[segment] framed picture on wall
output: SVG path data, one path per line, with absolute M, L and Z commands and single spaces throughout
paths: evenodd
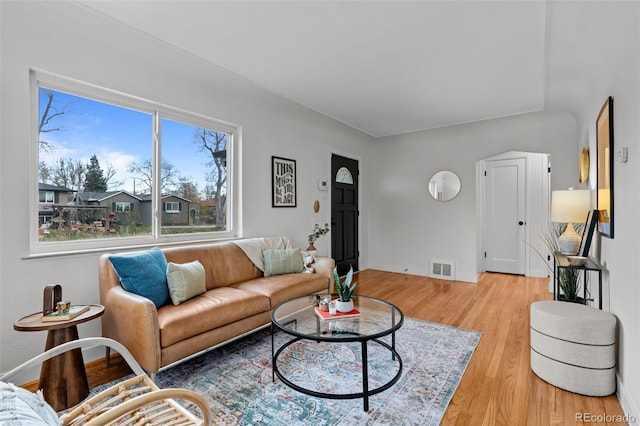
M 272 207 L 296 207 L 296 161 L 294 160 L 272 156 Z
M 613 99 L 610 95 L 605 102 L 599 113 L 596 121 L 597 153 L 597 208 L 599 212 L 598 223 L 598 230 L 600 234 L 606 237 L 613 238 L 614 234 L 614 218 L 613 209 L 614 203 L 613 196 L 614 192 L 613 185 L 613 143 L 614 139 L 613 122 Z
M 588 216 L 586 222 L 584 226 L 582 235 L 580 248 L 577 255 L 581 256 L 588 257 L 591 244 L 596 225 L 598 221 L 598 210 L 593 210 L 588 213 Z

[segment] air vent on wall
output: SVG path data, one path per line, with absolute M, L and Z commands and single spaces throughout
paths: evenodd
M 430 275 L 432 278 L 436 278 L 448 280 L 455 280 L 455 269 L 453 261 L 445 260 L 432 259 L 431 262 Z

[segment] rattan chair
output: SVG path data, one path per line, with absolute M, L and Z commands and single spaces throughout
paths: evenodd
M 60 422 L 63 426 L 129 425 L 210 425 L 210 408 L 204 398 L 194 391 L 179 388 L 159 389 L 139 365 L 123 345 L 111 339 L 98 337 L 75 340 L 55 347 L 33 358 L 10 371 L 0 376 L 0 381 L 9 382 L 46 360 L 72 349 L 105 346 L 118 352 L 131 368 L 135 377 L 120 382 L 88 398 L 74 407 L 64 412 L 60 417 Z M 176 399 L 192 404 L 199 410 L 201 417 L 196 416 L 193 412 L 176 401 Z

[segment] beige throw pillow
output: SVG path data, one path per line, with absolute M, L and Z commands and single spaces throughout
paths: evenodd
M 167 281 L 171 300 L 174 305 L 178 305 L 183 302 L 206 291 L 205 271 L 203 266 L 198 260 L 183 264 L 177 264 L 172 262 L 168 262 L 167 269 Z
M 264 266 L 264 276 L 268 276 L 275 275 L 301 272 L 304 270 L 303 257 L 298 247 L 294 249 L 286 249 L 282 250 L 266 249 L 263 250 Z

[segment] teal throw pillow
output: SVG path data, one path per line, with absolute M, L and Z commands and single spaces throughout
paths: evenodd
M 268 276 L 275 275 L 302 272 L 304 269 L 303 258 L 299 248 L 287 249 L 282 250 L 266 249 L 263 250 L 264 269 L 264 276 Z
M 180 264 L 169 262 L 167 268 L 167 280 L 171 300 L 174 305 L 178 305 L 181 303 L 206 291 L 206 279 L 204 266 L 197 260 L 184 264 Z
M 155 305 L 158 308 L 168 303 L 170 299 L 166 276 L 167 264 L 166 258 L 159 248 L 155 247 L 152 249 L 133 254 L 119 255 L 111 255 L 109 258 L 117 274 L 124 289 L 128 291 L 150 299 Z

